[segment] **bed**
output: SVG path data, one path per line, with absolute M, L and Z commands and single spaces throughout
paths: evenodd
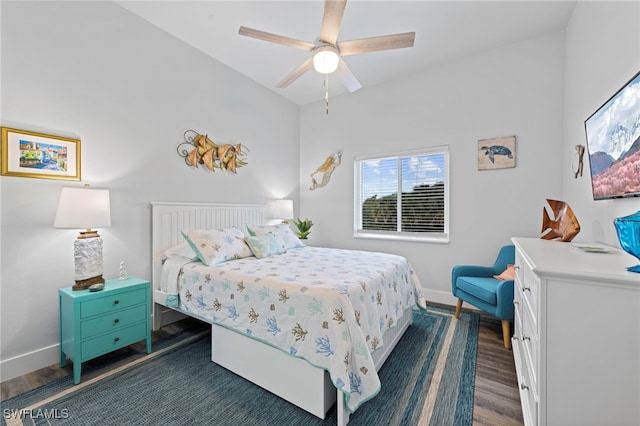
M 153 326 L 155 330 L 187 315 L 212 324 L 212 361 L 247 379 L 322 419 L 336 401 L 338 424 L 347 424 L 350 413 L 376 395 L 381 385 L 377 372 L 411 323 L 413 309 L 425 306 L 418 280 L 405 258 L 388 254 L 305 246 L 296 239 L 287 240 L 289 230 L 279 225 L 265 225 L 265 206 L 195 203 L 152 202 L 152 236 Z M 215 243 L 215 250 L 207 254 L 203 238 L 210 238 L 215 229 L 224 229 L 226 238 L 235 245 L 240 238 L 229 238 L 239 229 L 254 250 L 232 255 L 233 259 L 217 262 L 206 256 L 217 256 L 226 250 Z M 186 242 L 199 256 L 173 256 L 174 250 L 183 251 Z

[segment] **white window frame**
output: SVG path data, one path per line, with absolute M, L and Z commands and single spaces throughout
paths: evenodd
M 450 164 L 450 155 L 448 146 L 438 146 L 423 149 L 399 152 L 363 157 L 358 157 L 354 159 L 354 219 L 353 234 L 354 238 L 423 242 L 436 243 L 449 243 L 449 221 Z M 406 232 L 400 231 L 401 223 L 398 219 L 398 231 L 391 231 L 362 230 L 362 213 L 361 198 L 362 162 L 369 160 L 395 158 L 399 159 L 409 157 L 431 155 L 435 154 L 444 154 L 445 160 L 445 170 L 443 174 L 444 184 L 444 232 Z M 401 217 L 401 198 L 399 195 L 397 209 L 399 217 Z M 398 194 L 402 194 L 401 183 L 401 179 L 398 179 Z

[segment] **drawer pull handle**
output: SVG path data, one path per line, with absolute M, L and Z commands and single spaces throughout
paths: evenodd
M 119 337 L 115 337 L 114 340 L 116 342 L 117 342 L 121 339 Z
M 517 265 L 514 265 L 514 269 L 518 270 L 521 268 Z
M 115 300 L 114 303 L 115 305 L 119 304 L 119 300 Z
M 523 336 L 522 339 L 524 341 L 529 340 L 527 341 L 531 341 L 531 338 L 528 336 Z
M 531 291 L 530 287 L 523 287 L 523 292 L 526 291 Z
M 527 390 L 530 388 L 524 384 L 520 384 L 522 385 L 520 386 L 522 390 Z
M 120 320 L 116 318 L 115 320 L 114 318 L 114 323 L 119 323 Z

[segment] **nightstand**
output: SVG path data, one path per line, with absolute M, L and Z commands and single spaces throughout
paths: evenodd
M 64 355 L 73 361 L 74 384 L 78 384 L 80 380 L 82 362 L 92 359 L 142 340 L 146 340 L 146 352 L 151 353 L 150 293 L 150 281 L 132 277 L 122 280 L 116 279 L 106 280 L 104 290 L 93 292 L 86 290 L 73 291 L 71 287 L 59 289 L 60 323 L 60 367 L 67 363 Z

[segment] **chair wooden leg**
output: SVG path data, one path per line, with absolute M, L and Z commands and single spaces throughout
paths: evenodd
M 463 300 L 459 298 L 456 306 L 455 315 L 454 313 L 455 318 L 459 318 L 459 314 L 460 315 L 463 302 Z
M 510 323 L 510 321 L 508 320 L 502 320 L 502 325 L 503 339 L 504 345 L 506 349 L 510 349 L 511 347 Z

